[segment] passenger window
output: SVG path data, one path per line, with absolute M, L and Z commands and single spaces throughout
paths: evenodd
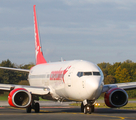
M 47 78 L 49 78 L 50 74 L 47 74 Z

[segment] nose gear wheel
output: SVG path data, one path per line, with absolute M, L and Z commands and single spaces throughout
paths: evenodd
M 90 115 L 93 111 L 94 113 L 94 105 L 90 104 L 88 104 L 84 106 L 82 101 L 81 106 L 81 112 L 83 112 L 85 114 L 89 113 Z

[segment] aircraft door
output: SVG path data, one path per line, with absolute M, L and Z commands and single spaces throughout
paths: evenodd
M 45 73 L 44 84 L 44 86 L 48 86 L 49 84 L 49 74 L 47 73 Z
M 69 72 L 68 73 L 68 78 L 67 83 L 68 87 L 71 87 L 71 79 L 74 68 L 71 68 Z
M 67 80 L 68 87 L 71 87 L 71 73 L 69 73 L 68 76 L 68 82 Z

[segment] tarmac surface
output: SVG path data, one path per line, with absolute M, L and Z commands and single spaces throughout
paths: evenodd
M 81 113 L 80 108 L 80 107 L 69 106 L 69 103 L 61 103 L 63 104 L 56 102 L 44 101 L 40 102 L 41 107 L 40 108 L 40 113 L 35 113 L 33 110 L 32 113 L 26 113 L 26 111 L 23 107 L 23 109 L 10 107 L 7 102 L 3 101 L 0 101 L 0 119 L 3 120 L 25 120 L 31 120 L 29 119 L 36 120 L 40 120 L 44 119 L 49 120 L 66 120 L 64 119 L 71 120 L 69 119 L 76 120 L 112 120 L 132 120 L 136 119 L 136 110 L 126 110 L 120 109 L 102 108 L 95 108 L 95 112 L 91 114 L 87 114 Z

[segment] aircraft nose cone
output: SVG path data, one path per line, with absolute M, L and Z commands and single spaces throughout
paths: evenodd
M 87 79 L 86 82 L 86 91 L 88 95 L 88 99 L 96 99 L 97 98 L 99 93 L 98 92 L 100 88 L 101 83 L 100 78 L 93 78 L 91 79 Z

